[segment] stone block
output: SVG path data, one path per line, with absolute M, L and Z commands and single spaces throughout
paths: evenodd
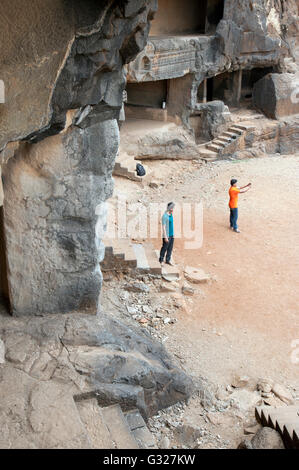
M 299 113 L 299 81 L 295 74 L 284 73 L 282 74 L 268 74 L 254 85 L 253 92 L 253 102 L 254 106 L 261 110 L 267 117 L 274 119 L 278 119 L 282 117 L 297 114 Z

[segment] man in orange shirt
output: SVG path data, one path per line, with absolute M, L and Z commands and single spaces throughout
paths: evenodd
M 229 190 L 230 202 L 229 200 L 230 216 L 230 228 L 234 230 L 235 232 L 240 233 L 240 232 L 237 225 L 238 213 L 238 196 L 239 194 L 247 192 L 250 188 L 251 187 L 251 183 L 250 183 L 243 187 L 239 188 L 236 186 L 237 180 L 232 178 L 231 182 L 231 186 Z M 240 191 L 243 190 L 244 188 L 244 191 Z

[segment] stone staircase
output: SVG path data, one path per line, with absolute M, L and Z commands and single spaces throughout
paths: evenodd
M 136 165 L 138 162 L 131 156 L 121 153 L 123 154 L 118 155 L 115 164 L 113 171 L 113 175 L 123 177 L 127 179 L 141 183 L 147 179 L 148 175 L 148 170 L 146 167 L 146 175 L 142 177 L 137 175 L 136 170 Z
M 180 277 L 180 273 L 178 267 L 164 264 L 162 268 L 159 262 L 159 250 L 155 250 L 153 246 L 150 242 L 140 243 L 134 243 L 128 239 L 119 239 L 115 240 L 103 240 L 105 247 L 105 255 L 104 259 L 101 263 L 101 269 L 103 272 L 114 271 L 127 272 L 131 270 L 141 274 L 151 274 L 166 277 L 168 276 L 169 280 L 176 280 Z
M 286 406 L 277 408 L 269 406 L 256 407 L 255 412 L 257 420 L 263 425 L 270 427 L 278 431 L 283 439 L 284 443 L 287 448 L 299 449 L 299 405 L 294 405 L 292 406 Z
M 137 268 L 137 260 L 135 252 L 133 248 L 133 244 L 127 239 L 119 239 L 115 240 L 103 240 L 105 247 L 105 255 L 103 260 L 101 263 L 101 269 L 103 272 L 108 271 L 125 271 Z
M 153 247 L 151 243 L 134 243 L 127 239 L 117 239 L 115 240 L 103 240 L 105 247 L 105 255 L 104 259 L 101 263 L 101 267 L 102 271 L 127 271 L 133 269 L 137 272 L 142 273 L 161 275 L 161 266 L 158 260 Z
M 207 161 L 213 161 L 222 156 L 223 154 L 232 153 L 237 150 L 238 146 L 241 146 L 244 141 L 244 138 L 248 129 L 252 129 L 253 125 L 243 124 L 232 124 L 228 129 L 211 141 L 205 145 L 205 147 L 201 151 L 202 158 Z
M 156 444 L 141 415 L 139 410 L 135 409 L 124 413 L 118 404 L 105 407 L 100 407 L 95 397 L 83 400 L 75 401 L 79 415 L 87 436 L 87 441 L 90 447 L 94 449 L 152 449 L 157 448 Z

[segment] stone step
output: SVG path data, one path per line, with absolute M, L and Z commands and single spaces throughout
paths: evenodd
M 138 449 L 139 447 L 137 442 L 135 438 L 131 432 L 129 425 L 119 405 L 113 405 L 107 407 L 101 408 L 101 412 L 103 417 L 104 422 L 108 429 L 111 436 L 112 441 L 114 442 L 117 449 Z
M 161 267 L 156 258 L 154 250 L 151 244 L 148 243 L 144 244 L 132 244 L 133 248 L 137 261 L 137 268 L 139 271 L 154 274 L 161 274 Z
M 126 167 L 122 166 L 122 164 L 117 162 L 114 167 L 113 171 L 113 175 L 123 177 L 132 180 L 132 181 L 141 182 L 143 181 L 143 177 L 138 176 L 136 172 L 132 170 L 130 170 Z
M 231 126 L 228 128 L 228 132 L 232 132 L 239 135 L 239 136 L 243 134 L 243 131 L 237 127 L 235 126 Z
M 243 124 L 234 124 L 233 127 L 239 129 L 243 131 L 246 131 L 250 126 Z
M 119 240 L 114 240 L 112 245 L 113 253 L 113 254 L 117 256 L 121 254 L 123 259 L 127 261 L 130 261 L 135 260 L 136 262 L 136 257 L 131 243 L 129 239 L 117 239 Z
M 116 447 L 113 441 L 110 433 L 106 425 L 96 399 L 92 398 L 94 399 L 89 399 L 75 402 L 79 413 L 80 418 L 82 422 L 85 427 L 89 440 L 90 440 L 91 448 L 96 449 L 113 449 Z
M 226 131 L 222 133 L 224 134 L 223 135 L 228 137 L 232 139 L 230 140 L 234 140 L 240 136 L 234 132 Z
M 206 145 L 206 148 L 213 151 L 218 152 L 221 150 L 223 150 L 223 147 L 212 143 L 210 143 Z
M 222 142 L 226 144 L 229 144 L 231 142 L 231 138 L 230 137 L 221 135 L 222 136 L 217 137 L 217 140 Z
M 223 148 L 226 146 L 226 142 L 224 142 L 221 140 L 217 138 L 218 139 L 214 139 L 213 141 L 213 145 L 214 144 Z
M 170 282 L 174 281 L 178 281 L 180 278 L 180 272 L 179 268 L 175 265 L 174 257 L 172 255 L 171 261 L 174 265 L 175 266 L 168 265 L 165 263 L 163 263 L 162 270 L 162 278 Z M 159 260 L 160 250 L 155 250 L 156 257 L 159 262 Z
M 161 275 L 162 269 L 161 270 L 161 265 L 159 262 L 159 257 L 156 256 L 156 253 L 151 243 L 145 243 L 144 246 L 145 251 L 150 268 L 152 274 L 156 274 Z
M 217 153 L 207 149 L 208 148 L 201 148 L 200 151 L 200 158 L 206 162 L 213 161 L 217 159 L 218 157 L 218 151 Z
M 129 239 L 125 239 L 107 240 L 104 239 L 103 241 L 105 245 L 105 255 L 104 259 L 101 263 L 101 267 L 103 271 L 111 271 L 116 270 L 121 271 L 128 268 L 137 268 L 137 260 L 130 241 Z
M 127 421 L 132 434 L 136 440 L 140 449 L 156 449 L 158 448 L 151 433 L 147 427 L 145 422 L 140 413 L 139 410 L 136 409 L 131 411 L 124 413 L 124 415 Z

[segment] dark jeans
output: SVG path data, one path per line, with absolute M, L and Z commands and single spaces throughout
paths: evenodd
M 238 216 L 238 208 L 232 208 L 234 209 L 230 209 L 230 227 L 233 227 L 234 230 L 237 230 L 238 228 L 237 224 Z
M 170 262 L 172 251 L 173 250 L 174 238 L 173 236 L 171 237 L 172 236 L 168 237 L 168 241 L 167 243 L 164 237 L 163 240 L 163 244 L 160 253 L 159 261 L 160 263 L 164 261 L 165 254 L 166 252 L 166 262 Z

